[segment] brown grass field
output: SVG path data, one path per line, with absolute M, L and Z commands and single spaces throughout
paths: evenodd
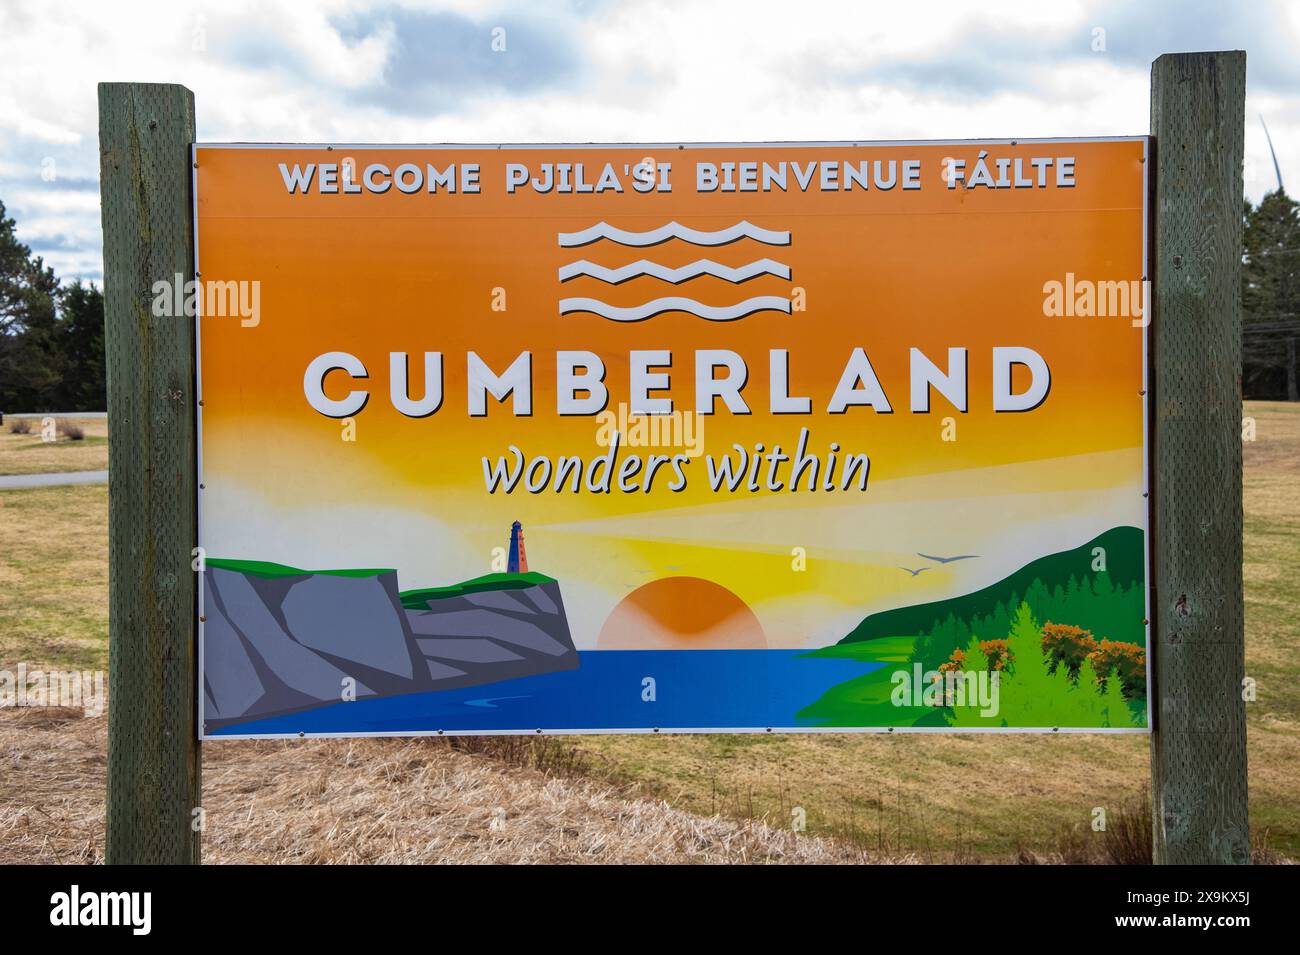
M 1129 857 L 1115 848 L 1118 836 L 1093 833 L 1088 826 L 1095 806 L 1132 827 L 1149 781 L 1148 741 L 1145 736 L 829 735 L 778 736 L 648 736 L 518 740 L 229 741 L 204 746 L 205 862 L 680 861 L 720 862 L 1095 861 Z M 1258 437 L 1244 445 L 1247 673 L 1258 682 L 1258 701 L 1247 705 L 1250 806 L 1258 858 L 1300 856 L 1300 666 L 1296 657 L 1300 607 L 1300 405 L 1247 403 Z M 106 665 L 106 486 L 0 491 L 0 669 L 18 663 L 100 669 Z M 85 719 L 64 710 L 0 711 L 0 861 L 99 861 L 102 857 L 105 718 Z M 806 813 L 807 833 L 790 831 L 795 811 Z M 37 451 L 0 452 L 0 474 L 14 456 Z
M 56 418 L 56 440 L 48 442 L 41 437 L 41 419 L 25 419 L 31 428 L 31 434 L 12 434 L 10 428 L 17 419 L 6 417 L 5 423 L 0 426 L 0 475 L 14 475 L 78 471 L 102 470 L 108 467 L 108 423 L 106 419 L 86 419 L 69 416 Z M 63 434 L 62 426 L 66 421 L 83 429 L 84 439 L 73 441 Z
M 908 862 L 908 858 L 883 858 L 830 839 L 798 835 L 753 821 L 703 817 L 567 773 L 557 774 L 455 751 L 444 739 L 222 743 L 204 745 L 205 863 L 805 863 Z M 8 711 L 0 716 L 0 863 L 92 863 L 103 862 L 106 719 L 86 719 L 73 710 Z

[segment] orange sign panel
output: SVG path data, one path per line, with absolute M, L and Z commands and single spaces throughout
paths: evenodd
M 199 315 L 203 717 L 204 735 L 700 730 L 1001 729 L 1146 729 L 1145 138 L 1102 140 L 590 146 L 196 146 L 197 283 L 183 290 Z

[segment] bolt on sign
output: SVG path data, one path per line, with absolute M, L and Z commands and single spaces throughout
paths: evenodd
M 1146 428 L 1146 137 L 1112 139 L 966 142 L 485 146 L 197 145 L 194 150 L 200 408 L 201 724 L 204 737 L 559 732 L 939 730 L 1145 731 L 1148 725 Z

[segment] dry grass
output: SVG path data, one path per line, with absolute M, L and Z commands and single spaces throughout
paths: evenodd
M 696 812 L 718 811 L 735 818 L 787 819 L 793 806 L 805 810 L 810 828 L 883 853 L 914 853 L 927 863 L 962 858 L 1009 862 L 1023 852 L 1047 854 L 1055 850 L 1059 830 L 1076 825 L 1086 827 L 1096 806 L 1111 812 L 1142 789 L 1150 775 L 1146 736 L 933 735 L 830 734 L 797 736 L 582 737 L 574 744 L 611 768 L 612 778 Z
M 628 852 L 685 858 L 807 861 L 797 851 L 825 852 L 837 860 L 865 850 L 873 859 L 914 858 L 923 861 L 1103 861 L 1123 857 L 1123 846 L 1090 828 L 1094 808 L 1103 807 L 1112 823 L 1141 798 L 1149 779 L 1147 738 L 1140 736 L 836 736 L 701 736 L 591 737 L 554 741 L 388 741 L 208 744 L 205 748 L 210 851 L 214 860 L 472 858 L 579 860 L 603 838 L 628 843 Z M 1296 656 L 1300 632 L 1300 406 L 1251 403 L 1259 437 L 1245 446 L 1247 672 L 1258 681 L 1259 699 L 1247 709 L 1251 812 L 1261 862 L 1300 854 L 1300 692 Z M 16 660 L 101 669 L 106 661 L 106 489 L 101 486 L 0 492 L 0 664 Z M 64 721 L 47 726 L 0 710 L 0 859 L 97 859 L 102 836 L 103 720 Z M 805 810 L 810 833 L 838 837 L 839 846 L 788 833 L 793 809 Z M 602 844 L 600 861 L 634 858 L 615 845 Z M 505 830 L 485 829 L 499 806 L 508 812 Z M 713 848 L 689 855 L 699 831 Z
M 1244 566 L 1247 674 L 1257 681 L 1258 700 L 1247 707 L 1248 760 L 1252 823 L 1271 846 L 1291 856 L 1300 856 L 1300 773 L 1300 665 L 1300 534 L 1300 404 L 1252 402 L 1245 409 L 1256 423 L 1256 440 L 1244 442 L 1245 546 Z
M 97 470 L 108 468 L 108 419 L 86 419 L 70 416 L 56 419 L 56 440 L 48 442 L 41 437 L 42 424 L 40 419 L 30 420 L 31 434 L 12 434 L 9 429 L 9 420 L 0 431 L 0 475 L 12 475 Z M 79 430 L 84 437 L 73 440 L 70 435 Z
M 0 665 L 19 660 L 101 670 L 107 664 L 107 486 L 95 485 L 0 491 Z
M 104 830 L 103 782 L 106 757 L 106 718 L 83 719 L 77 711 L 52 709 L 0 709 L 0 864 L 102 862 Z
M 456 750 L 444 740 L 404 740 L 219 742 L 204 749 L 205 863 L 562 863 L 845 863 L 913 861 L 879 857 L 826 839 L 780 831 L 758 823 L 692 815 L 658 801 L 633 798 L 589 780 L 557 777 Z M 103 855 L 106 718 L 84 719 L 72 711 L 0 710 L 0 863 L 100 863 Z

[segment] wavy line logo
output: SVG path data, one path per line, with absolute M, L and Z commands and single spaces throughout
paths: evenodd
M 603 222 L 579 232 L 558 234 L 560 247 L 578 247 L 590 244 L 601 239 L 608 239 L 622 245 L 641 247 L 657 245 L 674 238 L 680 239 L 694 245 L 707 246 L 718 246 L 732 243 L 742 238 L 750 238 L 768 245 L 786 246 L 790 244 L 792 234 L 788 231 L 773 231 L 757 227 L 747 221 L 742 221 L 732 226 L 711 232 L 693 230 L 674 221 L 656 229 L 638 233 L 621 230 Z
M 616 307 L 592 298 L 565 298 L 560 303 L 560 313 L 567 314 L 578 312 L 590 312 L 611 320 L 626 322 L 640 321 L 661 313 L 671 311 L 683 311 L 711 321 L 732 321 L 760 311 L 777 311 L 789 314 L 791 310 L 791 300 L 780 296 L 757 296 L 729 306 L 710 306 L 685 297 L 664 297 L 634 307 Z
M 789 266 L 766 258 L 735 268 L 731 268 L 706 259 L 699 260 L 679 268 L 669 268 L 643 259 L 629 265 L 614 269 L 604 267 L 584 260 L 561 267 L 558 275 L 562 283 L 580 276 L 589 276 L 610 284 L 619 284 L 633 278 L 645 275 L 675 284 L 703 275 L 711 275 L 738 284 L 763 274 L 769 274 L 788 280 L 792 277 Z
M 582 259 L 560 267 L 558 277 L 561 283 L 585 276 L 614 286 L 639 277 L 648 277 L 676 285 L 704 276 L 711 276 L 737 285 L 763 275 L 770 275 L 788 281 L 792 278 L 790 266 L 769 258 L 763 258 L 737 267 L 726 266 L 708 259 L 701 259 L 682 267 L 672 267 L 644 259 L 614 269 Z M 559 246 L 566 248 L 580 247 L 604 240 L 628 247 L 650 247 L 674 240 L 697 246 L 716 247 L 747 239 L 774 246 L 788 246 L 791 242 L 791 232 L 761 228 L 745 221 L 714 231 L 695 230 L 673 221 L 658 228 L 640 232 L 622 230 L 603 221 L 584 230 L 558 234 Z M 709 321 L 733 321 L 758 312 L 770 311 L 791 314 L 793 305 L 788 297 L 767 295 L 752 297 L 729 305 L 708 305 L 685 296 L 665 296 L 634 306 L 616 306 L 592 297 L 562 298 L 559 303 L 560 315 L 588 312 L 613 321 L 638 322 L 665 312 L 681 311 Z

